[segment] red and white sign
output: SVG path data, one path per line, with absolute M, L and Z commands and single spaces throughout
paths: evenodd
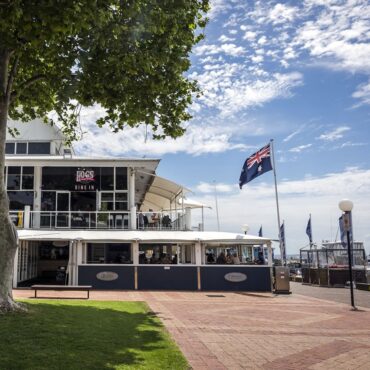
M 76 182 L 79 183 L 87 183 L 94 182 L 95 180 L 95 175 L 94 170 L 87 170 L 83 169 L 81 170 L 77 170 L 76 173 Z

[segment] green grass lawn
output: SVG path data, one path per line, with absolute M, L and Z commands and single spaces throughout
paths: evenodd
M 24 303 L 29 307 L 29 313 L 0 315 L 0 370 L 6 370 L 61 369 L 65 370 L 74 369 L 82 370 L 103 369 L 185 369 L 189 367 L 185 359 L 160 322 L 149 310 L 145 303 L 137 302 L 113 302 L 66 300 L 28 300 Z

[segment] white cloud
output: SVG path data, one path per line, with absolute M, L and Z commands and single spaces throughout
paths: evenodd
M 350 130 L 350 127 L 344 126 L 342 126 L 324 134 L 320 135 L 318 139 L 326 141 L 334 141 L 343 138 L 343 133 Z
M 254 40 L 256 39 L 257 33 L 252 31 L 249 31 L 245 32 L 245 33 L 243 37 L 243 39 L 248 40 Z
M 201 122 L 192 122 L 183 136 L 175 140 L 168 138 L 162 141 L 152 140 L 151 137 L 152 132 L 149 127 L 147 133 L 144 125 L 134 128 L 126 127 L 123 131 L 116 133 L 112 133 L 108 127 L 99 128 L 95 123 L 96 119 L 103 115 L 103 110 L 98 105 L 90 108 L 84 108 L 81 114 L 81 123 L 82 129 L 85 133 L 82 140 L 74 144 L 77 153 L 81 155 L 108 156 L 125 156 L 129 155 L 153 157 L 158 157 L 168 153 L 186 153 L 192 155 L 198 155 L 206 153 L 217 153 L 232 150 L 242 150 L 248 148 L 249 146 L 239 143 L 234 140 L 235 133 L 245 132 L 249 126 L 244 122 L 231 122 L 230 126 L 226 127 L 222 121 L 218 121 L 213 117 Z M 196 109 L 200 108 L 195 105 Z
M 225 42 L 234 41 L 234 38 L 231 38 L 225 35 L 221 35 L 218 40 L 221 42 Z
M 309 144 L 302 145 L 289 149 L 289 152 L 298 153 L 299 153 L 306 149 L 311 147 L 312 145 L 311 143 Z
M 360 102 L 357 106 L 365 104 L 370 105 L 370 79 L 368 82 L 363 84 L 359 85 L 357 89 L 352 95 L 352 97 L 360 100 Z
M 198 193 L 203 193 L 207 194 L 209 193 L 213 194 L 224 193 L 229 193 L 235 191 L 238 187 L 235 183 L 235 185 L 220 183 L 211 183 L 201 182 L 196 186 L 195 191 Z
M 284 23 L 288 22 L 292 22 L 295 18 L 298 11 L 298 8 L 289 6 L 279 3 L 278 3 L 271 9 L 268 15 L 269 20 L 275 25 Z
M 339 199 L 350 198 L 354 203 L 353 217 L 354 223 L 354 232 L 356 240 L 364 241 L 368 248 L 370 241 L 370 234 L 368 230 L 368 206 L 370 202 L 370 170 L 363 170 L 352 168 L 339 173 L 332 173 L 316 178 L 309 177 L 293 181 L 283 181 L 278 183 L 281 217 L 285 222 L 288 254 L 298 252 L 300 247 L 307 245 L 308 241 L 305 231 L 309 214 L 312 213 L 312 218 L 314 241 L 319 243 L 323 240 L 334 239 L 337 233 L 340 212 L 338 205 Z M 236 189 L 236 184 L 230 184 L 236 191 L 223 194 L 219 194 L 218 201 L 221 229 L 227 231 L 240 232 L 242 224 L 247 223 L 251 228 L 250 233 L 256 235 L 261 224 L 267 237 L 276 238 L 278 233 L 277 227 L 274 188 L 272 184 L 250 182 L 240 191 Z M 217 226 L 214 202 L 214 193 L 210 192 L 201 197 L 197 196 L 196 200 L 214 207 L 211 211 L 206 210 L 205 226 L 207 230 L 216 230 Z M 193 218 L 194 225 L 198 220 L 196 213 Z M 211 189 L 213 184 L 208 184 Z
M 299 72 L 294 72 L 287 74 L 281 74 L 277 73 L 270 76 L 263 77 L 263 71 L 260 71 L 261 79 L 250 80 L 248 73 L 239 70 L 243 67 L 237 64 L 225 64 L 218 70 L 206 71 L 200 75 L 196 74 L 191 75 L 193 78 L 197 79 L 205 94 L 200 99 L 206 106 L 215 108 L 219 110 L 222 116 L 227 116 L 248 108 L 259 106 L 272 100 L 278 98 L 291 96 L 293 88 L 302 85 L 302 76 Z
M 236 57 L 240 56 L 246 53 L 246 51 L 243 47 L 235 45 L 236 44 L 230 43 L 224 43 L 226 44 L 216 45 L 210 45 L 206 44 L 198 46 L 194 48 L 194 53 L 199 56 L 204 55 L 212 55 L 220 53 L 224 53 L 224 54 Z
M 283 139 L 283 142 L 287 142 L 290 141 L 290 140 L 301 132 L 303 128 L 303 126 L 301 126 L 301 127 Z

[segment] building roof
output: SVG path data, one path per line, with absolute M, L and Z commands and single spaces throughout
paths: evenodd
M 166 210 L 180 208 L 180 206 L 176 202 L 179 197 L 183 197 L 186 193 L 190 192 L 190 190 L 174 182 L 164 178 L 157 176 L 153 176 L 153 179 L 146 193 L 141 207 L 141 211 L 149 211 L 150 209 L 157 210 Z
M 184 243 L 188 242 L 221 243 L 246 244 L 246 245 L 263 244 L 270 242 L 272 239 L 249 235 L 225 232 L 212 232 L 190 231 L 142 231 L 138 230 L 132 231 L 110 230 L 36 230 L 32 229 L 28 230 L 23 229 L 18 231 L 19 240 L 57 241 L 57 240 L 101 242 L 129 242 L 134 241 L 145 242 Z

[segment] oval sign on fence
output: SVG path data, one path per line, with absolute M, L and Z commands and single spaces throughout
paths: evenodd
M 228 273 L 224 275 L 225 280 L 229 281 L 230 282 L 241 282 L 246 280 L 247 279 L 247 275 L 243 273 L 237 272 L 231 272 L 233 273 Z
M 112 281 L 118 279 L 118 274 L 114 272 L 109 271 L 105 271 L 103 272 L 99 272 L 96 276 L 97 279 L 104 281 Z

